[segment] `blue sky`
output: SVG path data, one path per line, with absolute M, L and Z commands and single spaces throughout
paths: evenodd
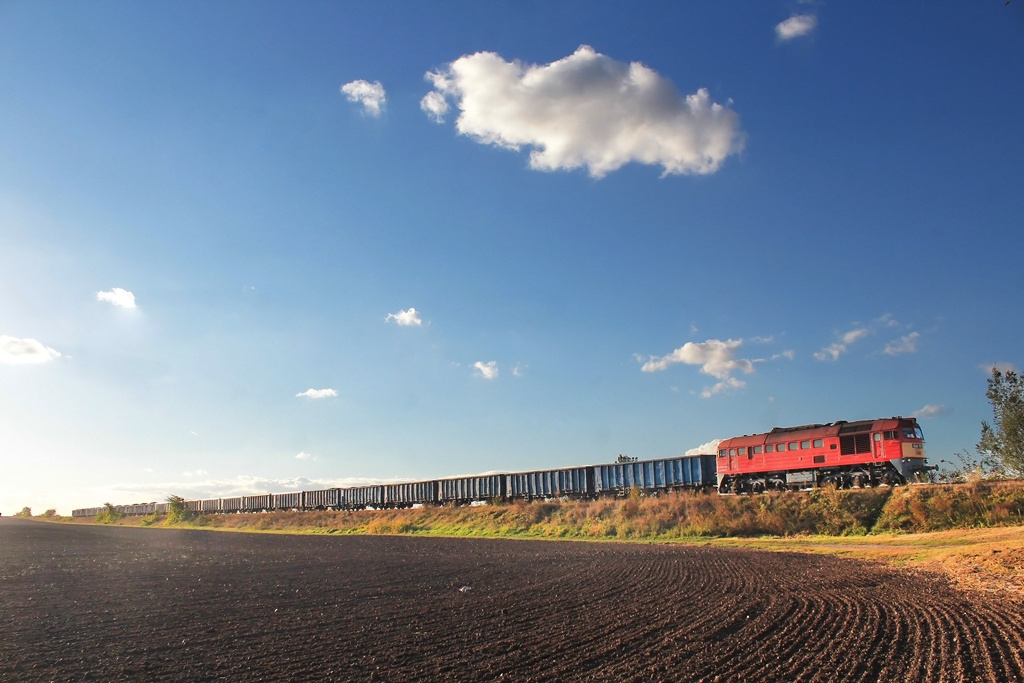
M 984 395 L 987 366 L 1022 367 L 1024 160 L 1024 2 L 944 3 L 265 3 L 0 2 L 0 511 L 75 507 L 326 485 L 604 462 L 622 453 L 645 458 L 675 456 L 717 439 L 788 425 L 919 414 L 933 463 L 973 445 L 990 410 Z

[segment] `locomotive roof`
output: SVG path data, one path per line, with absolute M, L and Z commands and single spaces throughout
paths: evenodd
M 849 434 L 874 430 L 882 430 L 895 429 L 902 423 L 911 423 L 916 424 L 916 417 L 905 418 L 901 416 L 895 416 L 888 418 L 880 418 L 872 420 L 862 420 L 850 422 L 841 420 L 836 422 L 823 424 L 819 423 L 790 427 L 775 427 L 768 432 L 750 435 L 745 435 L 723 440 L 722 444 L 737 445 L 753 444 L 768 442 L 772 443 L 789 440 L 796 437 L 807 438 L 826 436 L 834 436 L 838 434 Z

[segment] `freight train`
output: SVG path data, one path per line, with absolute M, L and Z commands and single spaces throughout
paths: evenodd
M 199 513 L 246 513 L 279 510 L 340 510 L 406 508 L 416 505 L 463 505 L 478 502 L 566 498 L 583 499 L 625 495 L 634 489 L 648 495 L 675 490 L 716 490 L 721 494 L 751 494 L 770 490 L 803 489 L 829 485 L 838 488 L 900 485 L 927 479 L 927 472 L 937 468 L 927 466 L 923 434 L 915 418 L 894 417 L 882 419 L 776 428 L 767 433 L 735 437 L 719 442 L 718 453 L 639 461 L 627 459 L 615 463 L 526 472 L 499 473 L 421 481 L 186 501 L 187 510 Z M 146 515 L 167 513 L 168 503 L 142 503 L 114 507 L 123 515 Z M 106 508 L 73 509 L 73 517 L 94 517 Z

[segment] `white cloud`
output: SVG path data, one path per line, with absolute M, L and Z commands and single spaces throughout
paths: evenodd
M 397 313 L 389 313 L 386 318 L 386 322 L 393 320 L 400 326 L 420 326 L 422 321 L 415 308 L 410 308 L 406 310 L 401 310 Z
M 97 292 L 97 300 L 110 303 L 116 306 L 129 309 L 136 308 L 135 294 L 120 287 L 116 287 L 109 291 L 103 291 Z
M 776 37 L 780 41 L 788 41 L 800 37 L 808 35 L 814 31 L 817 25 L 817 20 L 816 16 L 807 14 L 795 15 L 786 20 L 779 23 L 775 28 Z
M 513 376 L 518 377 L 522 377 L 524 374 L 524 368 L 521 364 L 517 364 L 512 370 Z
M 6 335 L 0 335 L 0 363 L 16 365 L 45 363 L 61 357 L 63 355 L 54 349 L 47 347 L 37 340 L 28 338 L 18 338 Z
M 320 399 L 330 397 L 335 397 L 339 394 L 333 388 L 317 389 L 311 388 L 303 392 L 296 394 L 296 397 L 305 397 L 313 399 Z
M 942 405 L 935 405 L 929 404 L 914 412 L 912 416 L 916 418 L 926 419 L 941 416 L 948 415 L 951 411 Z
M 869 328 L 859 328 L 847 332 L 841 335 L 840 341 L 834 343 L 813 354 L 816 359 L 821 360 L 830 360 L 834 361 L 838 360 L 839 356 L 848 351 L 848 346 L 866 336 L 869 332 Z
M 363 107 L 364 113 L 374 117 L 379 117 L 386 102 L 386 93 L 379 80 L 372 83 L 364 80 L 356 80 L 341 86 L 340 90 L 350 102 L 359 102 Z
M 813 354 L 817 360 L 826 361 L 837 361 L 840 356 L 848 352 L 851 345 L 870 335 L 874 335 L 889 328 L 909 328 L 911 325 L 903 325 L 890 314 L 885 314 L 872 320 L 866 325 L 857 322 L 856 327 L 838 336 L 838 340 Z M 916 345 L 921 333 L 915 332 L 910 332 L 899 339 L 890 342 L 883 348 L 883 353 L 890 355 L 916 352 Z
M 719 379 L 718 383 L 702 390 L 701 395 L 706 398 L 729 389 L 736 389 L 745 386 L 744 382 L 732 376 L 736 372 L 750 374 L 755 371 L 754 362 L 748 359 L 735 359 L 736 352 L 743 343 L 742 339 L 725 341 L 710 339 L 702 343 L 688 342 L 681 347 L 662 357 L 649 357 L 640 370 L 644 372 L 652 372 L 665 370 L 671 365 L 679 363 L 701 366 L 701 372 Z
M 1011 371 L 1016 372 L 1016 368 L 1014 364 L 1009 362 L 996 362 L 998 363 L 983 364 L 978 367 L 987 375 L 991 375 L 993 369 L 999 370 L 1002 374 Z
M 882 353 L 889 355 L 898 355 L 904 353 L 915 353 L 917 340 L 921 335 L 917 332 L 913 332 L 887 344 Z
M 487 362 L 477 361 L 473 365 L 479 376 L 489 380 L 494 379 L 498 376 L 499 372 L 496 361 L 491 361 Z
M 726 157 L 743 149 L 744 139 L 737 114 L 726 106 L 712 102 L 706 88 L 682 97 L 672 82 L 639 62 L 620 63 L 583 45 L 572 55 L 546 65 L 528 65 L 519 61 L 507 62 L 493 51 L 465 55 L 436 71 L 425 74 L 435 90 L 421 101 L 421 108 L 436 120 L 442 120 L 450 97 L 460 112 L 455 124 L 458 132 L 482 143 L 513 150 L 530 146 L 530 168 L 549 171 L 584 167 L 597 179 L 629 162 L 663 166 L 663 175 L 715 173 Z
M 421 99 L 420 108 L 437 123 L 443 123 L 446 115 L 450 107 L 444 95 L 437 91 L 430 91 Z
M 384 480 L 367 478 L 313 479 L 302 477 L 275 479 L 243 475 L 230 479 L 198 479 L 207 475 L 203 469 L 184 473 L 184 480 L 175 482 L 116 484 L 106 490 L 100 500 L 107 496 L 115 498 L 115 503 L 133 501 L 164 501 L 171 494 L 179 495 L 189 500 L 231 497 L 235 496 L 356 486 L 384 483 Z M 393 481 L 408 481 L 408 479 L 396 479 Z
M 717 455 L 718 450 L 718 446 L 724 439 L 714 439 L 710 441 L 694 448 L 689 449 L 685 452 L 684 456 L 690 456 L 706 454 L 707 455 Z
M 315 459 L 315 456 L 309 453 L 303 451 L 295 455 L 295 459 L 304 460 Z

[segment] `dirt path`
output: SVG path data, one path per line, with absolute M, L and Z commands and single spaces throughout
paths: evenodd
M 783 681 L 1024 681 L 1024 619 L 1017 608 L 956 591 L 937 579 L 833 557 L 696 547 L 380 537 L 332 537 L 230 534 L 196 531 L 54 525 L 0 518 L 0 680 L 296 680 L 327 676 L 344 681 L 592 681 L 774 680 Z

